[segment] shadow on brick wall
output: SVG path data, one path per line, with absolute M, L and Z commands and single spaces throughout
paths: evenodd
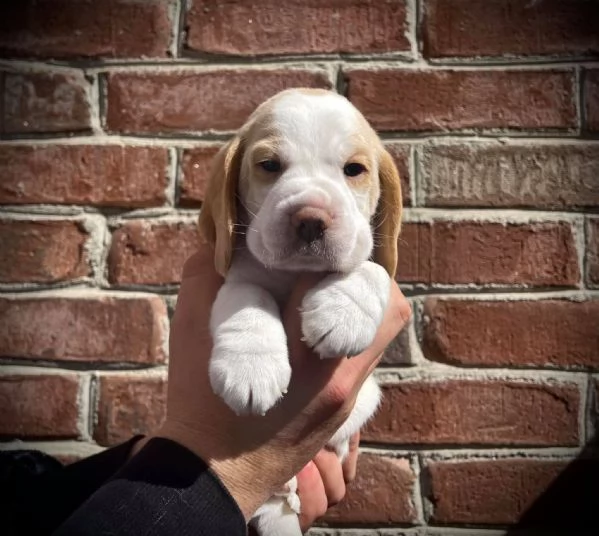
M 599 534 L 599 435 L 595 435 L 576 459 L 571 462 L 550 485 L 547 489 L 527 510 L 521 517 L 518 523 L 506 532 L 507 536 L 539 535 L 556 536 L 589 536 Z

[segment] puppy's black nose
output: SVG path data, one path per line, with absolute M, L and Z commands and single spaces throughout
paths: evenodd
M 302 219 L 297 226 L 296 229 L 297 234 L 300 239 L 309 244 L 323 237 L 326 227 L 325 222 L 320 219 L 310 219 Z

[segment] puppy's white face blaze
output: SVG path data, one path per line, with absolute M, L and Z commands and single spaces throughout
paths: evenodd
M 259 109 L 256 118 L 248 132 L 239 183 L 239 194 L 244 213 L 248 249 L 267 267 L 287 270 L 350 271 L 370 256 L 373 246 L 370 220 L 375 210 L 379 195 L 377 150 L 380 142 L 361 114 L 344 97 L 332 93 L 292 90 L 282 94 Z

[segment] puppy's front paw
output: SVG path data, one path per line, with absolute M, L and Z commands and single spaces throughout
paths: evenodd
M 282 351 L 265 353 L 251 350 L 253 337 L 249 336 L 245 343 L 247 350 L 237 353 L 231 353 L 227 348 L 227 344 L 214 346 L 209 368 L 209 373 L 211 385 L 215 393 L 220 396 L 231 409 L 238 415 L 251 414 L 263 415 L 276 404 L 279 399 L 285 394 L 291 377 L 291 369 L 286 348 Z
M 312 348 L 323 358 L 357 355 L 366 349 L 372 342 L 381 323 L 389 300 L 391 280 L 383 267 L 371 262 L 364 262 L 354 271 L 348 274 L 334 274 L 329 276 L 306 294 L 302 304 L 302 329 L 305 341 Z
M 286 335 L 279 316 L 278 306 L 270 294 L 263 289 L 249 284 L 225 284 L 220 290 L 213 308 L 211 318 L 211 330 L 214 343 L 209 368 L 210 381 L 214 392 L 221 397 L 236 414 L 264 414 L 277 403 L 286 391 L 291 377 L 291 368 L 289 362 Z

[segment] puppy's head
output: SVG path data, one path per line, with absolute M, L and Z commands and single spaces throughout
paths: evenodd
M 393 276 L 397 265 L 397 245 L 401 216 L 401 196 L 399 175 L 392 159 L 367 121 L 349 101 L 340 95 L 322 90 L 293 89 L 281 92 L 258 107 L 238 133 L 216 156 L 200 218 L 200 232 L 204 239 L 214 245 L 216 270 L 224 276 L 230 264 L 236 239 L 245 239 L 249 250 L 265 266 L 276 269 L 348 272 L 371 256 Z

